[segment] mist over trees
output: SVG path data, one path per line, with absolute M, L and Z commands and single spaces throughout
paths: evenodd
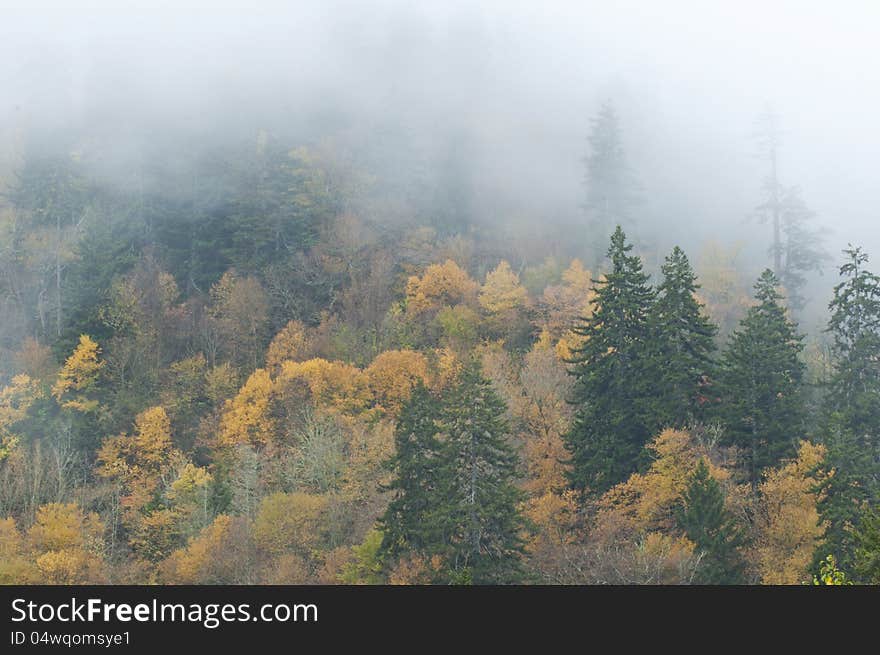
M 0 70 L 0 206 L 0 583 L 303 584 L 742 584 L 877 583 L 880 484 L 880 295 L 872 198 L 858 187 L 877 136 L 869 127 L 853 137 L 841 120 L 819 138 L 810 127 L 842 112 L 836 95 L 815 102 L 799 76 L 771 76 L 702 42 L 657 44 L 651 8 L 620 26 L 616 10 L 594 6 L 540 15 L 486 4 L 420 10 L 392 2 L 332 3 L 242 19 L 221 6 L 207 16 L 186 9 L 166 28 L 163 13 L 106 13 L 96 22 L 62 7 L 41 26 L 25 8 L 9 13 L 18 30 L 0 48 L 20 48 Z M 693 45 L 706 55 L 699 72 L 683 77 Z M 721 10 L 693 9 L 688 19 L 716 24 Z M 641 60 L 635 40 L 654 48 L 655 69 Z M 40 53 L 21 40 L 26 34 L 43 35 Z M 758 111 L 768 97 L 782 109 Z M 594 23 L 623 42 L 608 43 Z

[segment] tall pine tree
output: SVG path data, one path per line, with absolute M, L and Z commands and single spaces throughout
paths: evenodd
M 632 249 L 619 225 L 612 238 L 608 254 L 612 268 L 603 279 L 594 281 L 593 313 L 573 329 L 587 340 L 575 351 L 571 361 L 576 381 L 573 402 L 577 405 L 574 423 L 564 439 L 571 457 L 570 482 L 575 489 L 589 489 L 599 493 L 624 480 L 645 460 L 644 446 L 651 436 L 655 421 L 651 414 L 656 385 L 651 374 L 650 317 L 655 297 L 639 258 L 629 253 Z
M 473 362 L 465 367 L 455 385 L 444 400 L 440 424 L 444 440 L 443 484 L 447 495 L 443 502 L 452 531 L 446 555 L 454 580 L 483 584 L 516 582 L 520 575 L 521 538 L 522 520 L 516 505 L 522 498 L 514 485 L 517 457 L 506 440 L 508 427 L 504 418 L 505 404 L 482 374 L 477 363 Z
M 720 412 L 726 424 L 728 442 L 741 449 L 751 483 L 754 487 L 760 482 L 761 470 L 778 463 L 781 458 L 794 455 L 796 442 L 803 437 L 805 413 L 802 390 L 805 367 L 798 357 L 804 345 L 795 325 L 788 319 L 778 288 L 778 279 L 769 269 L 764 271 L 755 286 L 755 297 L 758 304 L 749 309 L 746 316 L 731 336 L 722 359 L 720 387 L 721 395 Z
M 436 511 L 442 490 L 439 486 L 440 444 L 437 438 L 440 409 L 439 402 L 421 382 L 413 390 L 409 400 L 402 409 L 395 430 L 395 453 L 386 464 L 394 473 L 394 478 L 387 487 L 394 495 L 380 521 L 383 531 L 382 552 L 393 558 L 405 552 L 427 552 L 439 542 L 443 542 L 442 531 L 443 527 L 430 515 Z
M 655 334 L 653 340 L 658 393 L 654 415 L 659 427 L 681 427 L 702 417 L 713 365 L 712 354 L 715 348 L 714 338 L 718 328 L 704 315 L 702 306 L 694 296 L 698 288 L 696 277 L 685 254 L 679 247 L 675 247 L 662 266 L 663 280 L 658 289 L 659 293 L 652 315 L 653 326 Z
M 834 370 L 825 406 L 825 427 L 828 443 L 828 463 L 836 472 L 827 482 L 826 496 L 821 506 L 823 518 L 830 524 L 826 534 L 827 546 L 835 555 L 841 566 L 848 567 L 852 561 L 855 546 L 852 532 L 865 506 L 876 505 L 880 499 L 880 277 L 866 269 L 868 257 L 861 249 L 851 247 L 844 251 L 848 260 L 840 269 L 840 275 L 846 278 L 835 287 L 828 330 L 833 336 Z
M 422 386 L 417 386 L 399 418 L 395 436 L 397 452 L 388 462 L 396 474 L 388 487 L 396 493 L 380 522 L 384 532 L 382 552 L 392 560 L 404 554 L 442 557 L 445 579 L 450 582 L 484 584 L 515 582 L 520 579 L 521 537 L 522 519 L 518 509 L 521 494 L 514 485 L 517 457 L 506 441 L 505 405 L 475 363 L 470 363 L 460 374 L 456 382 L 439 401 Z

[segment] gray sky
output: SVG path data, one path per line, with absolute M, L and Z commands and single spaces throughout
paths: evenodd
M 663 1 L 615 0 L 611 2 L 405 2 L 401 0 L 259 2 L 0 1 L 0 159 L 8 159 L 17 135 L 85 130 L 124 153 L 164 133 L 195 140 L 219 139 L 259 127 L 295 134 L 342 114 L 346 125 L 366 131 L 383 122 L 401 127 L 435 149 L 448 134 L 468 134 L 475 187 L 492 219 L 540 220 L 576 215 L 583 198 L 582 163 L 590 118 L 604 98 L 612 98 L 621 110 L 631 162 L 645 189 L 644 217 L 672 241 L 693 243 L 713 237 L 754 242 L 767 228 L 746 219 L 758 199 L 763 170 L 750 135 L 755 117 L 768 102 L 779 115 L 785 130 L 781 164 L 783 182 L 800 185 L 819 221 L 833 230 L 828 245 L 835 254 L 848 241 L 864 244 L 880 263 L 880 241 L 874 192 L 878 185 L 880 93 L 880 3 L 865 0 Z

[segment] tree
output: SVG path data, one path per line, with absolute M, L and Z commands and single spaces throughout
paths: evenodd
M 588 138 L 589 152 L 585 160 L 587 195 L 586 208 L 588 212 L 590 232 L 595 247 L 593 265 L 597 268 L 601 265 L 603 256 L 601 246 L 609 237 L 614 225 L 629 225 L 632 218 L 632 210 L 636 200 L 636 185 L 625 156 L 618 113 L 610 102 L 605 102 L 591 122 L 591 130 Z
M 10 384 L 0 390 L 0 462 L 7 458 L 19 442 L 19 428 L 27 417 L 29 410 L 44 394 L 38 381 L 31 378 L 27 375 L 21 374 L 13 377 Z
M 289 494 L 279 492 L 270 495 L 263 499 L 253 526 L 253 534 L 256 545 L 265 552 L 276 556 L 287 551 L 292 551 L 307 559 L 321 541 L 320 521 L 328 505 L 327 497 L 297 492 Z
M 590 271 L 584 269 L 580 260 L 575 259 L 562 274 L 561 284 L 548 286 L 544 288 L 542 296 L 538 303 L 538 307 L 544 326 L 555 339 L 559 338 L 576 324 L 579 318 L 589 315 L 591 310 L 592 278 Z
M 440 411 L 439 400 L 422 384 L 417 384 L 400 413 L 394 432 L 395 452 L 385 465 L 393 472 L 393 478 L 386 488 L 394 494 L 380 522 L 383 536 L 382 549 L 389 558 L 396 558 L 405 553 L 432 552 L 443 539 L 443 528 L 432 515 L 438 508 L 442 492 L 438 481 L 440 450 L 438 419 Z
M 750 559 L 756 562 L 757 571 L 763 584 L 801 584 L 809 582 L 814 553 L 824 534 L 826 525 L 820 519 L 817 505 L 822 496 L 821 486 L 828 474 L 821 470 L 826 453 L 825 447 L 804 441 L 800 444 L 797 457 L 777 469 L 767 471 L 759 487 L 754 514 L 754 549 Z
M 273 338 L 268 348 L 266 356 L 266 367 L 274 373 L 278 373 L 284 361 L 294 361 L 304 359 L 309 352 L 309 345 L 304 324 L 296 320 L 291 320 Z
M 252 276 L 241 278 L 231 269 L 211 288 L 212 307 L 211 316 L 220 338 L 221 351 L 236 365 L 249 371 L 257 368 L 265 343 L 265 333 L 268 319 L 269 305 L 267 296 L 258 279 Z
M 744 565 L 737 550 L 743 544 L 743 537 L 733 519 L 724 506 L 724 495 L 719 484 L 711 475 L 705 461 L 701 460 L 689 480 L 683 496 L 683 505 L 679 513 L 678 521 L 687 536 L 703 555 L 697 573 L 697 581 L 706 584 L 735 584 L 743 581 L 742 574 Z
M 268 372 L 263 369 L 256 369 L 235 397 L 225 402 L 218 439 L 219 444 L 228 446 L 248 443 L 256 445 L 264 445 L 270 442 L 275 432 L 275 420 L 270 410 L 274 391 L 274 384 Z
M 86 514 L 74 503 L 52 503 L 38 508 L 34 523 L 27 532 L 27 539 L 32 549 L 36 567 L 42 580 L 49 584 L 92 584 L 103 581 L 103 525 L 95 513 Z
M 585 338 L 584 344 L 575 349 L 572 360 L 575 385 L 573 396 L 576 412 L 571 430 L 566 434 L 565 442 L 571 456 L 570 482 L 575 489 L 589 489 L 599 493 L 624 480 L 645 460 L 643 448 L 652 433 L 655 418 L 650 415 L 650 401 L 656 394 L 651 373 L 651 358 L 647 343 L 650 336 L 650 317 L 655 297 L 638 257 L 628 254 L 632 249 L 619 225 L 612 238 L 608 254 L 612 267 L 604 279 L 594 282 L 593 312 L 575 327 L 574 333 Z
M 426 383 L 428 379 L 428 362 L 424 355 L 418 352 L 409 350 L 389 350 L 379 354 L 364 371 L 369 389 L 377 405 L 394 415 L 408 399 L 413 388 L 421 382 Z
M 97 408 L 98 402 L 94 397 L 90 397 L 99 377 L 100 372 L 104 365 L 103 361 L 99 360 L 100 349 L 97 343 L 87 335 L 81 335 L 78 346 L 66 361 L 58 375 L 56 383 L 52 386 L 52 392 L 62 407 L 85 413 L 93 411 Z
M 518 328 L 522 328 L 522 315 L 528 300 L 527 290 L 520 283 L 519 277 L 511 268 L 507 261 L 502 260 L 497 267 L 487 274 L 485 283 L 479 293 L 479 302 L 482 308 L 488 315 L 488 324 L 493 331 L 501 334 L 515 336 Z
M 520 578 L 521 534 L 522 520 L 517 507 L 521 495 L 513 484 L 516 474 L 516 456 L 506 441 L 508 427 L 503 417 L 506 409 L 504 403 L 480 371 L 477 362 L 465 366 L 457 382 L 444 399 L 439 423 L 443 440 L 440 484 L 444 499 L 440 507 L 445 515 L 439 525 L 448 528 L 445 559 L 451 570 L 452 579 L 480 584 L 513 582 Z
M 863 516 L 858 528 L 855 532 L 856 547 L 855 560 L 855 569 L 861 580 L 869 584 L 880 585 L 880 513 L 876 510 L 869 509 Z
M 391 558 L 410 557 L 438 558 L 443 561 L 444 576 L 450 582 L 483 584 L 512 582 L 519 578 L 520 568 L 522 520 L 517 507 L 521 495 L 514 485 L 516 457 L 506 441 L 505 405 L 474 361 L 462 369 L 453 385 L 446 389 L 439 401 L 422 384 L 416 387 L 400 415 L 395 433 L 396 453 L 387 462 L 395 474 L 388 487 L 395 494 L 380 522 L 383 532 L 382 552 Z
M 472 278 L 453 261 L 449 259 L 442 264 L 433 264 L 427 268 L 421 278 L 413 276 L 408 279 L 406 287 L 407 311 L 417 315 L 428 310 L 438 310 L 444 306 L 452 306 L 462 303 L 474 305 L 477 298 L 479 286 Z
M 254 566 L 242 519 L 221 514 L 210 524 L 189 540 L 186 547 L 175 550 L 167 559 L 160 563 L 158 571 L 160 582 L 167 584 L 252 584 Z
M 684 252 L 676 246 L 662 267 L 663 278 L 652 314 L 655 348 L 658 396 L 655 414 L 657 421 L 664 427 L 681 427 L 703 415 L 703 405 L 707 402 L 713 365 L 714 337 L 718 329 L 709 321 L 695 295 L 699 288 L 696 277 Z
M 850 247 L 844 251 L 848 260 L 840 269 L 840 275 L 845 279 L 835 286 L 828 329 L 833 338 L 832 353 L 834 367 L 824 410 L 824 420 L 828 436 L 828 460 L 835 473 L 828 481 L 827 496 L 822 508 L 823 518 L 829 522 L 828 544 L 843 567 L 850 568 L 855 547 L 851 530 L 857 523 L 865 505 L 875 505 L 880 499 L 880 367 L 880 277 L 866 269 L 868 255 L 859 248 Z
M 799 358 L 804 345 L 795 325 L 787 317 L 778 290 L 778 279 L 769 269 L 764 271 L 755 286 L 756 306 L 751 307 L 729 340 L 722 358 L 720 376 L 720 413 L 727 427 L 726 440 L 741 449 L 751 485 L 757 487 L 762 469 L 776 464 L 784 457 L 793 457 L 795 446 L 805 429 L 805 413 L 802 395 L 802 386 L 805 367 Z
M 776 115 L 768 108 L 756 121 L 756 135 L 760 152 L 768 161 L 769 169 L 764 185 L 765 198 L 755 211 L 762 220 L 772 222 L 772 240 L 769 252 L 773 260 L 773 270 L 786 290 L 789 304 L 794 311 L 800 311 L 806 302 L 800 292 L 805 284 L 805 273 L 820 269 L 823 262 L 829 258 L 822 245 L 822 233 L 810 227 L 809 223 L 816 215 L 806 206 L 797 187 L 786 187 L 781 184 L 778 169 L 779 149 L 781 145 L 781 132 Z

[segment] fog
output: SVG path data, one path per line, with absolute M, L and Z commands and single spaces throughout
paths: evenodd
M 708 239 L 742 242 L 756 264 L 765 261 L 770 227 L 751 218 L 766 171 L 752 136 L 754 119 L 767 106 L 774 108 L 784 129 L 779 172 L 785 185 L 799 185 L 818 222 L 830 229 L 826 248 L 836 256 L 847 242 L 860 243 L 880 261 L 880 235 L 875 226 L 876 153 L 880 152 L 880 87 L 877 36 L 880 5 L 869 2 L 707 2 L 626 0 L 570 3 L 460 2 L 414 3 L 394 0 L 286 2 L 29 2 L 2 4 L 0 19 L 0 136 L 5 169 L 26 145 L 60 143 L 65 148 L 101 144 L 103 176 L 124 175 L 147 149 L 165 149 L 168 163 L 209 145 L 251 138 L 260 128 L 302 142 L 337 136 L 389 176 L 406 176 L 413 158 L 455 155 L 464 161 L 479 218 L 489 224 L 526 223 L 538 229 L 550 220 L 578 224 L 584 212 L 584 156 L 591 119 L 603 101 L 612 100 L 620 114 L 629 162 L 643 189 L 638 221 L 667 245 L 697 248 Z M 834 279 L 829 265 L 823 287 Z

